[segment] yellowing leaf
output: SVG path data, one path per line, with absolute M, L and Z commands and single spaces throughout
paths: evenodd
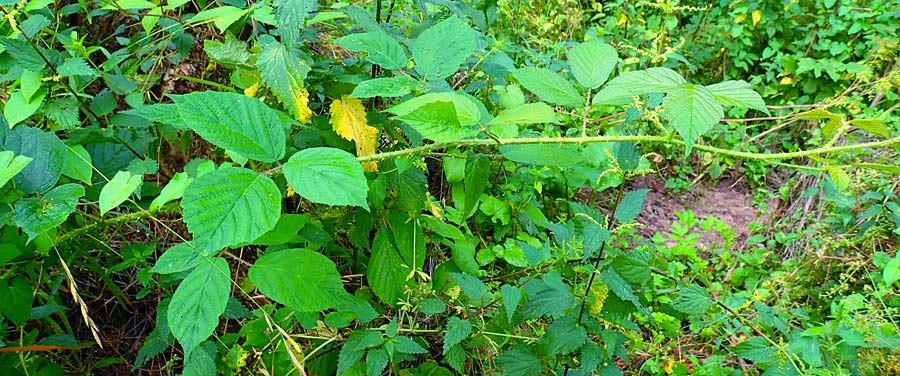
M 615 25 L 620 26 L 624 24 L 628 21 L 628 17 L 623 13 L 621 13 L 618 18 Z
M 332 116 L 330 122 L 335 132 L 341 137 L 355 142 L 357 151 L 357 156 L 366 156 L 375 154 L 378 130 L 368 125 L 366 118 L 366 113 L 361 100 L 344 95 L 340 100 L 334 100 L 330 107 Z M 363 164 L 366 171 L 377 171 L 377 164 L 374 162 L 367 162 Z
M 259 82 L 258 81 L 251 86 L 244 89 L 244 94 L 249 97 L 255 97 L 257 94 L 259 86 Z
M 753 11 L 751 16 L 753 25 L 756 26 L 761 19 L 761 12 L 758 10 L 754 10 L 756 11 Z
M 746 14 L 741 14 L 736 18 L 735 23 L 741 24 L 746 18 Z
M 297 120 L 305 124 L 310 124 L 313 113 L 311 109 L 308 107 L 309 99 L 309 92 L 304 88 L 292 91 L 294 103 L 294 108 L 296 111 L 296 116 Z M 332 106 L 332 112 L 334 112 L 333 105 Z M 363 120 L 365 120 L 365 116 L 363 116 Z
M 789 76 L 788 76 L 786 77 L 785 77 L 780 80 L 780 84 L 787 85 L 793 84 L 795 82 L 793 78 Z

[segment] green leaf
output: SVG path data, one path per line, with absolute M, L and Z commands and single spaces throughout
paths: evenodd
M 279 245 L 287 243 L 293 240 L 301 229 L 309 222 L 310 216 L 299 214 L 282 214 L 274 228 L 253 241 L 252 244 L 267 245 Z
M 168 307 L 168 324 L 169 328 L 184 350 L 186 358 L 190 358 L 192 351 L 212 334 L 219 322 L 219 317 L 225 310 L 230 292 L 231 283 L 229 266 L 225 259 L 217 257 L 199 264 L 179 285 L 174 294 Z
M 471 127 L 466 127 L 462 125 L 456 111 L 455 105 L 451 102 L 432 102 L 424 105 L 406 115 L 397 118 L 407 123 L 417 131 L 424 137 L 438 142 L 447 141 L 471 137 L 477 134 L 479 131 Z
M 226 29 L 245 15 L 251 10 L 249 9 L 243 9 L 228 5 L 223 6 L 219 6 L 211 9 L 203 10 L 186 21 L 193 24 L 211 21 L 218 28 L 221 33 L 224 33 Z
M 62 174 L 66 176 L 80 181 L 88 185 L 92 184 L 93 169 L 92 164 L 92 158 L 88 151 L 83 146 L 78 144 L 67 145 L 66 149 L 67 153 L 66 161 L 63 169 Z
M 583 105 L 584 99 L 569 81 L 556 73 L 544 68 L 526 67 L 517 70 L 512 74 L 520 84 L 546 102 L 569 107 L 579 107 Z
M 305 28 L 305 21 L 311 12 L 315 11 L 318 7 L 318 0 L 277 0 L 273 2 L 274 12 L 279 34 L 286 46 L 299 47 L 301 30 Z
M 645 308 L 634 294 L 632 286 L 613 268 L 608 268 L 601 273 L 601 279 L 603 282 L 616 296 L 625 301 L 631 302 L 638 310 L 648 318 L 651 324 L 655 326 L 656 324 L 655 320 L 650 311 Z
M 409 94 L 413 88 L 417 86 L 420 82 L 406 76 L 396 76 L 394 77 L 373 79 L 360 82 L 354 89 L 350 96 L 356 98 L 389 97 L 399 97 Z
M 395 351 L 406 354 L 423 354 L 429 352 L 427 350 L 412 339 L 408 337 L 403 336 L 399 336 L 394 339 Z
M 578 165 L 584 162 L 584 158 L 580 152 L 577 144 L 515 144 L 513 145 L 504 145 L 500 147 L 500 151 L 506 158 L 516 162 L 559 167 L 570 167 Z
M 593 104 L 618 104 L 629 103 L 632 97 L 653 93 L 668 93 L 673 90 L 682 86 L 686 81 L 676 72 L 668 68 L 656 67 L 645 70 L 630 71 L 612 79 L 603 89 L 596 93 L 592 101 Z
M 690 153 L 693 145 L 699 138 L 715 126 L 724 115 L 724 109 L 713 97 L 709 90 L 701 86 L 686 84 L 679 87 L 671 89 L 664 100 L 662 105 L 671 124 L 684 140 L 686 148 L 686 154 Z
M 78 201 L 85 193 L 84 188 L 77 184 L 64 184 L 51 190 L 41 197 L 34 197 L 23 199 L 16 204 L 15 221 L 29 236 L 29 241 L 43 233 L 62 224 L 76 208 Z
M 732 107 L 750 108 L 769 114 L 768 110 L 765 103 L 760 95 L 752 89 L 750 84 L 744 81 L 731 80 L 707 86 L 706 87 L 710 92 L 715 100 L 723 106 Z
M 12 281 L 12 285 L 8 285 L 6 279 L 0 280 L 0 301 L 4 302 L 0 306 L 0 313 L 11 321 L 19 325 L 25 325 L 31 315 L 33 299 L 33 289 L 28 280 L 23 277 L 15 277 Z
M 286 126 L 292 122 L 280 112 L 270 108 L 259 100 L 235 93 L 205 91 L 183 95 L 171 96 L 186 127 L 190 128 L 207 141 L 221 148 L 238 153 L 247 158 L 264 162 L 273 162 L 283 157 L 286 143 Z
M 170 274 L 179 273 L 193 268 L 201 262 L 205 262 L 203 257 L 200 256 L 200 250 L 195 248 L 190 242 L 183 242 L 175 245 L 166 250 L 157 260 L 150 272 L 161 274 Z
M 384 68 L 390 70 L 402 68 L 406 68 L 409 59 L 403 46 L 394 38 L 380 30 L 371 32 L 348 35 L 335 40 L 335 43 L 355 53 L 364 52 L 367 60 Z
M 854 119 L 849 121 L 849 124 L 870 133 L 881 136 L 886 137 L 890 137 L 890 132 L 883 121 L 876 119 Z
M 0 189 L 11 179 L 25 168 L 33 159 L 29 157 L 20 155 L 16 157 L 14 152 L 10 151 L 0 151 Z
M 65 60 L 65 62 L 57 68 L 59 74 L 65 77 L 83 76 L 88 77 L 95 77 L 100 76 L 100 73 L 96 70 L 88 65 L 84 58 L 72 57 Z
M 882 273 L 883 279 L 887 286 L 891 286 L 900 279 L 900 252 L 895 257 L 890 260 L 885 266 Z
M 404 263 L 398 251 L 390 239 L 389 229 L 383 228 L 377 231 L 372 247 L 370 260 L 366 272 L 366 279 L 373 292 L 387 305 L 396 305 L 403 294 L 403 288 L 406 284 L 406 277 L 410 275 L 410 266 Z
M 447 324 L 443 347 L 443 354 L 446 355 L 450 349 L 452 347 L 466 339 L 472 333 L 472 324 L 468 321 L 454 316 L 449 319 Z
M 191 181 L 191 179 L 185 172 L 181 172 L 175 174 L 169 182 L 162 189 L 157 197 L 151 202 L 150 207 L 151 211 L 159 208 L 171 201 L 178 199 L 182 197 L 186 188 Z
M 368 376 L 380 376 L 388 363 L 388 356 L 386 352 L 383 348 L 376 348 L 369 351 L 366 357 L 366 366 Z
M 478 305 L 487 303 L 490 296 L 490 291 L 487 285 L 476 277 L 462 273 L 450 273 L 452 280 L 459 285 L 463 293 L 471 299 L 474 305 Z
M 505 312 L 507 316 L 507 321 L 511 322 L 514 315 L 521 301 L 522 295 L 521 289 L 512 285 L 504 284 L 500 289 Z
M 415 70 L 425 79 L 431 81 L 444 79 L 456 73 L 465 62 L 467 57 L 473 54 L 477 48 L 477 33 L 455 16 L 451 17 L 435 25 L 424 31 L 418 36 L 412 49 L 412 54 L 415 64 Z
M 42 71 L 32 71 L 27 69 L 23 70 L 20 79 L 20 85 L 21 93 L 26 101 L 32 99 L 33 95 L 40 89 L 42 82 Z
M 476 206 L 482 194 L 490 182 L 491 172 L 491 164 L 489 158 L 485 156 L 473 156 L 467 161 L 466 170 L 466 174 L 464 184 L 465 193 L 464 197 L 463 218 L 468 218 L 475 213 Z
M 798 114 L 793 118 L 801 120 L 814 120 L 827 119 L 826 123 L 822 128 L 822 134 L 826 139 L 830 139 L 843 122 L 843 116 L 836 114 L 834 114 L 824 109 L 816 109 Z
M 646 197 L 649 192 L 649 189 L 641 189 L 639 190 L 631 191 L 625 194 L 625 195 L 616 207 L 614 218 L 621 223 L 626 224 L 632 222 L 640 213 L 644 204 Z
M 576 80 L 585 88 L 596 88 L 605 83 L 618 61 L 618 56 L 616 50 L 611 45 L 595 39 L 578 45 L 569 50 L 567 55 L 569 64 L 572 70 L 572 73 Z
M 225 34 L 225 39 L 221 41 L 209 39 L 203 41 L 204 50 L 209 58 L 214 61 L 221 64 L 232 67 L 246 63 L 251 60 L 251 55 L 247 50 L 247 46 L 244 42 L 237 39 L 231 32 Z
M 10 127 L 12 127 L 28 118 L 37 111 L 40 107 L 47 93 L 47 88 L 41 88 L 38 92 L 33 95 L 30 99 L 26 99 L 22 91 L 18 90 L 14 91 L 10 94 L 4 110 L 4 115 L 6 120 Z
M 553 124 L 559 124 L 559 120 L 557 115 L 553 108 L 542 102 L 524 104 L 513 108 L 511 108 L 503 111 L 489 123 L 489 125 L 502 124 L 538 124 L 546 123 Z
M 281 213 L 281 195 L 279 189 L 271 179 L 251 170 L 226 166 L 222 166 L 216 171 L 207 173 L 194 179 L 187 187 L 181 203 L 184 215 L 184 221 L 200 248 L 214 252 L 226 247 L 237 245 L 254 240 L 274 227 Z
M 347 340 L 342 346 L 338 358 L 338 362 L 337 375 L 342 375 L 356 364 L 365 354 L 365 349 L 381 345 L 384 341 L 383 335 L 380 331 L 368 330 L 357 330 L 352 332 Z
M 647 250 L 637 249 L 616 257 L 613 262 L 612 265 L 619 274 L 629 282 L 637 284 L 643 284 L 650 280 L 652 270 L 649 263 L 651 255 Z
M 352 154 L 336 148 L 318 147 L 305 149 L 293 154 L 283 168 L 285 177 L 297 193 L 303 197 L 313 202 L 331 205 L 352 205 L 368 209 L 367 199 L 368 189 L 367 180 L 362 166 Z
M 344 290 L 342 281 L 334 263 L 327 257 L 317 252 L 305 249 L 287 249 L 268 253 L 259 258 L 249 270 L 249 277 L 261 292 L 272 299 L 298 312 L 317 312 L 334 307 L 345 301 L 350 295 Z
M 551 356 L 556 356 L 564 354 L 568 354 L 578 349 L 589 340 L 586 330 L 575 322 L 571 316 L 564 316 L 554 321 L 548 328 L 546 334 L 542 340 L 546 345 Z
M 99 198 L 99 203 L 101 215 L 103 215 L 116 207 L 125 201 L 141 184 L 143 180 L 143 175 L 133 175 L 127 171 L 120 171 L 102 188 Z
M 564 282 L 559 274 L 554 271 L 550 271 L 543 276 L 540 280 L 533 280 L 525 284 L 523 288 L 526 294 L 527 298 L 526 302 L 521 312 L 525 318 L 537 318 L 541 316 L 549 315 L 557 318 L 566 315 L 568 310 L 575 304 L 575 299 L 574 295 L 571 291 L 571 286 Z
M 836 166 L 822 166 L 827 171 L 833 182 L 838 190 L 842 191 L 846 191 L 849 187 L 851 180 L 849 174 L 841 168 Z
M 538 357 L 534 355 L 528 350 L 522 347 L 517 346 L 505 351 L 497 357 L 496 364 L 504 371 L 503 375 L 530 376 L 540 376 L 543 371 L 542 363 Z
M 688 315 L 697 316 L 706 312 L 706 311 L 713 302 L 708 295 L 708 291 L 704 288 L 695 284 L 692 284 L 680 287 L 676 299 L 672 304 L 674 308 Z
M 61 175 L 66 162 L 66 147 L 54 133 L 45 132 L 35 128 L 22 125 L 11 129 L 0 127 L 0 151 L 11 151 L 20 156 L 30 157 L 32 161 L 14 176 L 17 188 L 29 193 L 43 193 L 55 186 Z
M 764 338 L 754 336 L 733 347 L 732 350 L 740 357 L 755 362 L 768 362 L 777 357 L 777 353 L 775 349 L 771 348 L 768 342 Z
M 212 375 L 216 374 L 216 365 L 215 361 L 218 349 L 212 341 L 205 341 L 197 347 L 185 361 L 182 376 L 199 376 Z

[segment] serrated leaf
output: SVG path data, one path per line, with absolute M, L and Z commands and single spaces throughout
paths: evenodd
M 43 193 L 55 186 L 61 175 L 67 159 L 65 146 L 54 133 L 45 132 L 29 126 L 21 125 L 11 129 L 0 127 L 0 151 L 11 151 L 17 155 L 32 158 L 31 162 L 14 175 L 16 186 L 27 193 Z
M 338 362 L 337 375 L 342 375 L 356 364 L 365 355 L 366 349 L 372 347 L 380 345 L 385 341 L 381 332 L 370 330 L 357 330 L 352 332 L 347 340 L 342 346 L 338 358 Z
M 382 348 L 370 349 L 366 356 L 366 367 L 368 376 L 380 376 L 382 372 L 387 365 L 389 360 L 386 351 Z
M 376 150 L 378 130 L 368 125 L 366 115 L 365 109 L 362 104 L 361 100 L 344 95 L 341 100 L 334 100 L 330 106 L 332 116 L 330 122 L 334 131 L 340 136 L 355 143 L 358 157 L 374 155 Z M 377 171 L 377 164 L 374 162 L 366 162 L 364 165 L 365 170 L 372 172 Z
M 776 350 L 770 347 L 769 343 L 763 338 L 754 336 L 740 343 L 731 349 L 740 357 L 755 362 L 766 362 L 777 356 Z
M 688 315 L 695 316 L 705 313 L 706 311 L 713 302 L 709 297 L 706 289 L 695 284 L 690 284 L 690 285 L 680 287 L 676 298 L 672 305 L 675 309 Z
M 656 324 L 655 320 L 650 311 L 645 308 L 634 294 L 632 286 L 620 275 L 612 268 L 604 270 L 601 274 L 601 279 L 603 282 L 616 296 L 625 301 L 630 302 L 643 314 L 647 317 L 651 324 L 655 326 Z
M 544 123 L 559 124 L 558 116 L 552 107 L 542 102 L 525 104 L 505 110 L 492 119 L 489 125 L 502 124 L 540 124 Z
M 168 314 L 167 320 L 169 328 L 184 350 L 186 359 L 190 357 L 192 351 L 212 334 L 218 324 L 219 317 L 225 310 L 230 292 L 231 283 L 229 266 L 226 260 L 218 257 L 200 263 L 179 285 L 171 299 L 167 310 Z
M 603 89 L 596 93 L 592 100 L 592 104 L 621 104 L 630 102 L 632 97 L 653 93 L 668 93 L 673 90 L 680 87 L 686 82 L 683 77 L 673 70 L 668 68 L 657 67 L 644 70 L 627 72 L 612 79 Z
M 384 68 L 390 70 L 407 67 L 408 57 L 404 48 L 397 40 L 380 30 L 371 32 L 354 34 L 349 35 L 336 39 L 335 43 L 355 53 L 364 52 L 367 60 Z
M 228 66 L 234 66 L 247 63 L 250 59 L 251 55 L 247 50 L 247 46 L 244 41 L 239 40 L 231 33 L 226 33 L 224 40 L 220 41 L 211 39 L 204 40 L 203 44 L 205 52 L 210 59 L 218 63 Z
M 885 137 L 890 137 L 890 132 L 883 121 L 876 119 L 854 119 L 849 121 L 850 125 L 857 127 L 867 132 L 877 135 Z
M 120 171 L 102 188 L 99 198 L 99 204 L 101 215 L 103 215 L 121 204 L 141 185 L 143 178 L 141 175 L 133 175 L 127 171 Z
M 432 81 L 446 78 L 456 73 L 465 62 L 467 57 L 473 54 L 477 47 L 477 33 L 455 16 L 451 17 L 435 25 L 424 31 L 418 36 L 412 49 L 412 54 L 415 64 L 415 70 L 426 80 Z
M 150 210 L 154 210 L 159 208 L 171 201 L 178 199 L 182 197 L 186 188 L 191 181 L 191 179 L 185 172 L 181 172 L 175 174 L 169 182 L 162 189 L 157 197 L 150 204 Z
M 277 0 L 273 2 L 275 18 L 278 28 L 278 32 L 286 46 L 298 47 L 301 31 L 305 26 L 305 21 L 311 12 L 315 11 L 318 7 L 318 0 Z
M 886 286 L 891 286 L 900 279 L 900 253 L 896 254 L 890 261 L 888 261 L 883 270 L 882 275 L 884 281 Z
M 641 189 L 626 193 L 616 207 L 614 218 L 621 223 L 626 224 L 632 222 L 640 213 L 643 207 L 646 197 L 649 192 L 649 189 Z
M 570 167 L 578 165 L 584 162 L 584 158 L 580 152 L 577 144 L 516 144 L 512 145 L 503 145 L 499 149 L 503 156 L 510 160 L 518 162 L 538 165 L 562 167 Z
M 671 124 L 684 140 L 686 148 L 686 154 L 689 154 L 697 140 L 715 126 L 724 115 L 724 109 L 713 97 L 709 90 L 701 86 L 687 84 L 671 89 L 665 98 L 662 105 Z
M 88 65 L 84 59 L 75 57 L 67 58 L 64 63 L 57 68 L 59 74 L 65 77 L 81 76 L 92 77 L 100 76 L 99 72 Z
M 507 317 L 507 321 L 511 322 L 514 315 L 518 307 L 522 297 L 522 293 L 521 289 L 515 286 L 504 284 L 500 289 L 505 312 Z
M 529 351 L 521 347 L 515 347 L 505 351 L 497 357 L 496 362 L 498 367 L 502 369 L 505 375 L 528 376 L 541 376 L 543 369 L 540 359 Z
M 203 10 L 186 21 L 193 24 L 202 23 L 212 21 L 215 26 L 222 33 L 234 23 L 248 13 L 251 9 L 243 9 L 228 5 L 224 5 L 209 9 Z M 136 1 L 134 0 L 126 0 L 129 1 Z
M 29 157 L 21 155 L 16 156 L 14 152 L 10 151 L 0 151 L 0 189 L 11 179 L 25 168 L 33 159 Z
M 569 50 L 567 55 L 569 64 L 572 70 L 572 73 L 576 80 L 585 88 L 596 88 L 605 83 L 618 61 L 618 56 L 616 50 L 611 45 L 595 39 L 578 45 Z
M 616 257 L 612 264 L 615 270 L 624 278 L 631 283 L 642 284 L 650 280 L 652 270 L 649 264 L 651 256 L 647 250 L 633 250 L 625 254 Z
M 723 82 L 707 86 L 706 87 L 712 94 L 714 99 L 724 106 L 730 107 L 730 106 L 755 109 L 764 113 L 769 114 L 768 110 L 765 103 L 760 95 L 752 89 L 750 84 L 744 81 L 734 80 L 723 81 Z
M 417 86 L 420 82 L 406 76 L 394 76 L 396 77 L 379 78 L 363 81 L 356 86 L 350 96 L 354 98 L 391 97 L 399 97 L 410 93 L 413 88 Z
M 23 199 L 16 204 L 15 221 L 29 236 L 29 241 L 43 233 L 62 224 L 71 213 L 75 211 L 79 198 L 85 195 L 84 187 L 77 184 L 64 184 L 51 190 L 41 197 L 34 197 Z
M 66 176 L 80 181 L 88 185 L 92 184 L 93 169 L 91 156 L 87 150 L 82 146 L 78 144 L 68 145 L 66 149 L 67 153 L 66 161 L 62 173 Z
M 835 166 L 824 166 L 823 168 L 826 170 L 834 183 L 836 188 L 842 191 L 846 191 L 850 184 L 851 180 L 850 176 L 842 168 Z
M 205 91 L 183 95 L 171 96 L 177 106 L 173 109 L 178 111 L 185 126 L 193 130 L 204 139 L 221 148 L 238 153 L 244 157 L 263 162 L 273 162 L 282 158 L 285 152 L 286 136 L 285 131 L 290 121 L 280 112 L 270 108 L 260 101 L 241 94 L 224 92 Z
M 589 339 L 586 330 L 575 322 L 571 316 L 565 316 L 555 320 L 547 329 L 547 331 L 542 341 L 546 345 L 551 356 L 556 356 L 564 354 L 568 354 L 580 348 Z
M 256 68 L 260 71 L 263 81 L 272 91 L 281 103 L 285 105 L 296 120 L 306 124 L 311 123 L 312 111 L 308 108 L 309 94 L 305 87 L 304 82 L 311 68 L 307 62 L 301 59 L 280 43 L 270 36 L 264 35 L 256 42 L 261 51 L 257 54 Z
M 521 312 L 527 318 L 536 318 L 542 316 L 549 315 L 557 318 L 566 315 L 568 310 L 575 304 L 575 298 L 571 291 L 570 286 L 564 282 L 559 274 L 554 271 L 546 273 L 540 280 L 533 280 L 524 285 L 523 289 L 526 294 L 527 299 Z
M 394 339 L 394 348 L 396 352 L 407 354 L 423 354 L 429 352 L 425 348 L 420 345 L 411 338 L 403 336 L 399 336 Z
M 283 167 L 286 178 L 296 192 L 305 198 L 313 202 L 331 205 L 352 205 L 368 209 L 367 201 L 368 185 L 362 166 L 351 154 L 336 148 L 317 147 L 305 149 L 295 153 Z
M 215 361 L 218 349 L 214 343 L 210 341 L 205 341 L 194 349 L 191 353 L 191 356 L 185 359 L 182 376 L 203 376 L 216 374 L 216 363 Z
M 329 258 L 315 251 L 304 249 L 289 249 L 267 253 L 259 258 L 249 270 L 249 277 L 261 292 L 270 298 L 298 312 L 317 312 L 335 307 L 346 300 L 350 296 L 345 290 L 335 265 Z
M 197 246 L 208 251 L 214 252 L 226 247 L 234 246 L 254 240 L 274 227 L 281 213 L 281 195 L 276 184 L 269 178 L 249 169 L 222 166 L 217 170 L 198 177 L 189 183 L 181 203 L 184 215 L 184 221 L 193 235 Z
M 827 139 L 831 138 L 843 122 L 843 116 L 836 114 L 834 114 L 824 109 L 816 109 L 795 115 L 795 119 L 806 120 L 815 120 L 828 119 L 822 129 L 822 135 Z
M 426 104 L 406 115 L 398 117 L 398 118 L 411 126 L 424 137 L 430 139 L 437 141 L 450 141 L 474 136 L 478 132 L 473 128 L 465 127 L 461 125 L 457 115 L 455 105 L 451 102 L 444 102 L 440 101 Z
M 374 294 L 386 304 L 395 306 L 403 293 L 403 288 L 406 284 L 406 278 L 411 270 L 409 266 L 405 265 L 398 251 L 390 239 L 389 231 L 386 227 L 378 230 L 372 245 L 370 260 L 366 272 L 366 279 Z
M 476 277 L 462 273 L 449 273 L 453 281 L 454 282 L 461 287 L 462 292 L 472 300 L 473 304 L 478 305 L 482 303 L 486 303 L 490 296 L 490 291 L 487 285 Z
M 468 321 L 454 316 L 449 318 L 446 328 L 442 353 L 446 355 L 452 347 L 466 339 L 472 331 L 472 324 Z
M 517 70 L 512 74 L 520 84 L 528 90 L 536 95 L 546 102 L 569 107 L 579 107 L 583 105 L 584 99 L 569 81 L 556 73 L 544 68 L 526 67 Z
M 170 274 L 182 272 L 193 268 L 200 263 L 206 261 L 203 257 L 199 255 L 201 250 L 197 249 L 189 242 L 183 242 L 175 245 L 166 250 L 157 260 L 150 272 L 161 274 Z

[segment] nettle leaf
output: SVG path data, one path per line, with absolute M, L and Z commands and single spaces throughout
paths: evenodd
M 363 81 L 356 86 L 350 96 L 356 98 L 389 97 L 400 97 L 409 94 L 413 88 L 419 84 L 419 81 L 406 76 L 394 76 L 396 77 L 379 78 Z
M 823 167 L 828 173 L 832 181 L 837 189 L 842 191 L 846 191 L 849 187 L 851 180 L 851 178 L 848 173 L 841 168 L 836 166 L 832 166 L 828 165 Z
M 272 91 L 281 103 L 285 105 L 296 120 L 306 124 L 311 123 L 312 111 L 308 108 L 309 93 L 303 84 L 311 68 L 307 62 L 270 36 L 264 34 L 256 41 L 260 51 L 256 56 L 256 67 L 260 72 L 263 81 Z
M 584 162 L 584 158 L 580 152 L 578 144 L 522 144 L 504 145 L 499 148 L 500 152 L 508 159 L 516 162 L 540 165 L 562 167 L 570 167 L 575 166 Z
M 671 124 L 684 140 L 686 148 L 686 154 L 689 154 L 693 146 L 699 138 L 715 126 L 724 115 L 724 109 L 715 99 L 710 91 L 702 86 L 686 84 L 671 90 L 665 98 L 662 105 Z
M 210 341 L 206 341 L 196 347 L 196 351 L 192 352 L 190 357 L 185 360 L 182 376 L 200 376 L 216 374 L 216 366 L 215 361 L 218 349 L 214 343 Z
M 79 198 L 85 195 L 84 188 L 78 184 L 65 184 L 51 190 L 41 197 L 34 197 L 23 199 L 16 204 L 15 221 L 29 236 L 29 241 L 43 233 L 62 224 L 71 213 L 75 211 Z
M 649 189 L 641 189 L 639 190 L 631 191 L 627 193 L 616 207 L 614 218 L 624 224 L 629 223 L 635 219 L 640 214 L 647 195 L 649 193 Z
M 734 80 L 731 80 L 707 86 L 706 87 L 712 94 L 716 101 L 718 101 L 721 105 L 755 109 L 764 113 L 769 114 L 768 110 L 765 103 L 760 95 L 752 89 L 750 84 L 744 81 Z
M 336 39 L 335 43 L 355 53 L 365 52 L 367 60 L 384 68 L 390 70 L 402 68 L 406 68 L 409 59 L 403 46 L 395 39 L 383 31 L 376 31 L 349 35 Z
M 572 70 L 572 73 L 576 80 L 585 88 L 596 88 L 605 83 L 618 61 L 618 56 L 616 50 L 610 45 L 597 39 L 580 44 L 570 49 L 567 55 L 569 64 Z
M 672 304 L 675 309 L 689 315 L 694 316 L 700 315 L 706 312 L 706 311 L 713 302 L 709 297 L 707 289 L 695 284 L 692 284 L 680 287 L 676 299 Z
M 522 298 L 522 292 L 520 288 L 512 285 L 504 284 L 500 289 L 505 312 L 507 316 L 507 321 L 511 322 Z
M 348 299 L 350 295 L 344 290 L 342 281 L 334 263 L 327 257 L 317 252 L 306 249 L 288 249 L 268 253 L 259 258 L 249 270 L 249 277 L 261 292 L 272 299 L 298 312 L 317 312 L 335 307 Z
M 517 81 L 528 90 L 547 102 L 559 105 L 571 107 L 579 107 L 583 105 L 584 99 L 569 81 L 560 75 L 545 68 L 525 67 L 516 70 L 513 74 Z
M 311 12 L 315 11 L 318 7 L 318 0 L 275 0 L 273 4 L 276 22 L 278 27 L 278 32 L 286 46 L 298 46 L 301 31 L 305 25 L 305 21 Z
M 650 280 L 652 270 L 649 263 L 651 256 L 650 251 L 640 250 L 633 250 L 625 254 L 616 257 L 612 264 L 613 268 L 624 278 L 631 283 L 639 284 L 643 284 Z
M 652 325 L 656 325 L 655 320 L 650 311 L 643 306 L 637 296 L 634 294 L 632 286 L 613 268 L 608 268 L 601 273 L 601 279 L 606 286 L 618 297 L 624 301 L 631 302 L 636 308 L 636 309 L 647 317 Z
M 633 71 L 627 72 L 612 79 L 603 89 L 596 93 L 592 101 L 593 104 L 621 104 L 630 102 L 632 97 L 642 95 L 653 93 L 667 93 L 679 87 L 686 82 L 683 77 L 673 70 L 668 68 L 656 67 L 645 70 Z
M 310 201 L 330 205 L 352 205 L 368 209 L 367 199 L 368 185 L 362 166 L 352 154 L 336 148 L 317 147 L 305 149 L 295 153 L 283 167 L 285 177 L 296 192 Z
M 365 156 L 374 155 L 376 150 L 378 140 L 377 136 L 378 132 L 377 128 L 372 127 L 367 124 L 366 112 L 361 100 L 344 95 L 341 100 L 334 100 L 330 107 L 332 118 L 331 116 L 330 122 L 334 131 L 343 138 L 354 142 L 356 146 L 357 156 Z M 367 162 L 363 165 L 365 170 L 371 172 L 377 171 L 377 164 L 374 162 Z
M 67 159 L 66 147 L 54 133 L 45 132 L 35 128 L 21 125 L 11 129 L 0 125 L 0 151 L 11 151 L 20 156 L 24 156 L 32 159 L 31 163 L 24 167 L 15 177 L 16 187 L 28 193 L 43 193 L 55 186 L 61 175 Z
M 192 351 L 212 334 L 218 324 L 219 318 L 225 310 L 230 292 L 231 283 L 229 266 L 225 259 L 217 257 L 200 263 L 179 285 L 172 297 L 167 310 L 169 328 L 184 350 L 185 358 L 189 358 Z
M 505 351 L 497 357 L 496 364 L 504 371 L 504 375 L 531 376 L 541 376 L 543 369 L 541 360 L 526 348 L 520 347 L 514 347 Z
M 454 316 L 449 319 L 447 324 L 442 353 L 446 355 L 452 347 L 466 339 L 472 331 L 472 324 L 468 321 Z
M 386 110 L 396 115 L 401 120 L 408 124 L 424 137 L 439 142 L 452 141 L 477 135 L 480 131 L 478 125 L 482 123 L 482 118 L 486 116 L 486 111 L 483 104 L 471 97 L 453 92 L 444 92 L 440 93 L 430 93 L 408 100 Z
M 222 166 L 216 171 L 207 173 L 194 179 L 187 187 L 181 203 L 184 215 L 184 221 L 200 247 L 209 251 L 217 251 L 225 247 L 233 246 L 252 241 L 273 228 L 277 222 L 281 212 L 281 195 L 279 189 L 271 179 L 251 170 L 226 166 Z
M 280 159 L 284 156 L 286 141 L 286 127 L 292 122 L 282 113 L 267 106 L 259 100 L 235 93 L 206 91 L 180 95 L 171 95 L 177 107 L 167 109 L 178 111 L 185 126 L 191 129 L 204 139 L 221 148 L 238 153 L 246 158 L 269 163 Z
M 773 360 L 777 360 L 777 350 L 773 349 L 767 341 L 762 337 L 756 337 L 754 336 L 740 343 L 732 348 L 736 355 L 753 362 L 767 363 Z
M 0 151 L 0 189 L 12 178 L 26 167 L 33 159 L 29 157 L 20 155 L 16 156 L 14 152 L 10 151 Z
M 380 376 L 382 372 L 386 367 L 389 361 L 387 353 L 384 348 L 377 348 L 369 350 L 366 356 L 366 364 L 367 376 Z
M 235 22 L 250 12 L 251 9 L 243 9 L 228 5 L 224 5 L 209 9 L 204 10 L 198 13 L 186 21 L 194 24 L 212 21 L 215 26 L 222 33 Z
M 461 20 L 455 16 L 451 17 L 435 25 L 424 31 L 418 36 L 412 49 L 412 53 L 415 64 L 415 70 L 425 79 L 431 81 L 444 79 L 456 73 L 465 62 L 467 57 L 471 55 L 476 51 L 478 34 Z
M 404 263 L 397 249 L 391 241 L 389 231 L 386 227 L 377 231 L 372 247 L 370 260 L 366 272 L 366 279 L 373 292 L 387 305 L 396 305 L 403 293 L 403 288 L 406 284 L 406 277 L 410 275 L 411 267 Z
M 570 353 L 580 348 L 589 338 L 585 329 L 576 323 L 574 319 L 570 316 L 565 316 L 555 320 L 548 328 L 546 335 L 541 341 L 546 344 L 551 356 L 556 356 Z
M 139 175 L 133 175 L 127 171 L 120 171 L 102 188 L 99 198 L 99 205 L 102 215 L 108 212 L 122 203 L 141 185 L 143 176 Z
M 541 101 L 536 103 L 530 103 L 511 108 L 503 111 L 490 121 L 488 125 L 503 124 L 540 124 L 544 123 L 559 124 L 558 116 L 552 107 Z

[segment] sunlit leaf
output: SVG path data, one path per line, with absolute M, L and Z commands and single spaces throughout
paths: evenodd
M 356 148 L 358 157 L 374 155 L 376 151 L 378 130 L 368 125 L 365 110 L 360 99 L 354 98 L 345 95 L 339 100 L 334 100 L 330 106 L 332 116 L 330 122 L 334 130 L 338 135 L 347 140 L 354 141 Z M 374 162 L 366 162 L 364 165 L 366 171 L 377 171 L 377 164 Z

